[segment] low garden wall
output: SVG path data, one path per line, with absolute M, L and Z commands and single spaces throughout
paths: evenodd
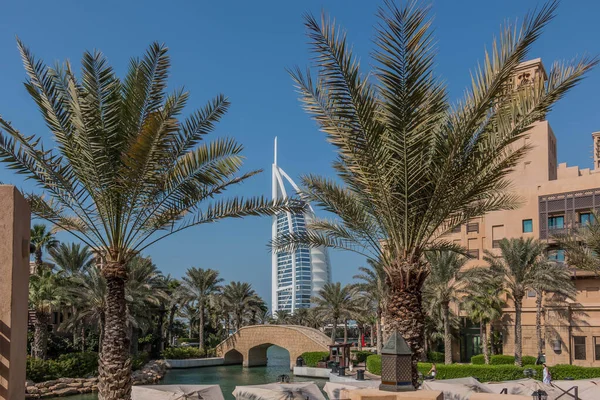
M 44 382 L 34 383 L 27 380 L 26 393 L 26 398 L 32 399 L 41 398 L 66 396 L 70 395 L 88 393 L 97 391 L 98 377 L 92 377 L 90 378 L 61 378 Z M 133 385 L 144 385 L 156 383 L 163 378 L 168 368 L 167 363 L 163 360 L 156 360 L 146 363 L 140 370 L 132 372 Z

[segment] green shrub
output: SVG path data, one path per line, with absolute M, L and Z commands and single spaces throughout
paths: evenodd
M 304 359 L 304 363 L 309 367 L 317 367 L 318 362 L 327 360 L 329 356 L 329 352 L 305 352 L 300 356 Z
M 585 367 L 570 365 L 556 365 L 549 368 L 550 372 L 552 376 L 552 379 L 559 380 L 563 380 L 567 378 L 580 379 L 591 379 L 600 377 L 600 367 Z
M 507 355 L 491 355 L 490 358 L 490 365 L 514 365 L 515 356 Z M 532 356 L 522 356 L 522 365 L 535 365 L 537 358 Z M 484 365 L 484 356 L 482 354 L 471 357 L 471 363 L 475 365 Z
M 366 351 L 352 350 L 351 352 L 354 356 L 357 362 L 360 363 L 365 362 L 368 356 L 369 357 L 371 355 L 375 354 L 374 353 L 370 351 Z
M 444 363 L 445 361 L 445 354 L 440 352 L 431 351 L 427 353 L 427 358 L 428 362 L 437 363 Z
M 375 354 L 367 357 L 366 362 L 366 367 L 367 371 L 373 374 L 377 375 L 381 375 L 381 371 L 382 365 L 381 356 L 379 355 L 375 355 Z
M 181 359 L 198 358 L 202 358 L 204 355 L 198 348 L 194 347 L 169 347 L 162 352 L 161 356 L 166 359 Z
M 149 361 L 150 357 L 148 352 L 140 352 L 138 355 L 133 357 L 132 360 L 132 369 L 135 371 L 140 369 L 141 368 Z
M 40 360 L 29 358 L 27 359 L 26 370 L 26 378 L 35 382 L 40 382 L 57 379 L 62 377 L 67 378 L 82 378 L 97 374 L 98 362 L 98 353 L 88 352 L 82 353 L 70 353 L 61 355 L 55 360 Z

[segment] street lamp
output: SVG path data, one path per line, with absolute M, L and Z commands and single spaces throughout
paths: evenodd
M 388 341 L 382 349 L 381 354 L 382 365 L 380 390 L 397 392 L 400 391 L 415 391 L 412 382 L 412 351 L 400 333 L 393 330 Z
M 532 399 L 535 400 L 547 400 L 548 398 L 548 396 L 546 392 L 540 389 L 532 393 Z

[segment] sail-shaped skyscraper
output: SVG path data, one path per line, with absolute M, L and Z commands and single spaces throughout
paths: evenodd
M 293 313 L 300 308 L 309 308 L 311 304 L 311 297 L 315 296 L 323 286 L 331 281 L 331 270 L 328 252 L 326 248 L 316 248 L 300 247 L 294 252 L 272 253 L 272 313 L 282 310 Z M 289 212 L 279 213 L 273 217 L 272 228 L 272 239 L 286 232 L 305 232 L 307 223 L 314 217 L 314 212 L 310 205 L 305 212 L 298 214 L 293 214 Z M 299 189 L 293 180 L 277 164 L 277 138 L 275 138 L 274 162 L 272 168 L 272 199 L 281 199 L 297 193 Z M 289 186 L 289 192 L 286 188 L 286 181 Z

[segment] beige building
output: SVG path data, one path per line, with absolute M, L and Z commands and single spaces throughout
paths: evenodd
M 547 241 L 549 245 L 549 256 L 563 262 L 565 253 L 554 244 L 552 238 L 555 234 L 566 232 L 589 220 L 592 210 L 600 210 L 600 132 L 592 133 L 594 169 L 582 169 L 557 163 L 557 140 L 547 120 L 537 122 L 521 141 L 521 145 L 529 144 L 532 149 L 515 169 L 511 176 L 515 192 L 521 196 L 523 203 L 518 210 L 494 212 L 455 229 L 448 238 L 465 247 L 475 259 L 469 262 L 469 266 L 484 265 L 483 251 L 499 252 L 497 242 L 504 238 L 530 237 Z M 589 366 L 600 366 L 600 277 L 593 273 L 568 267 L 572 269 L 573 277 L 578 293 L 576 302 L 565 304 L 559 309 L 548 308 L 545 319 L 545 353 L 548 364 L 571 364 Z M 523 355 L 537 356 L 535 326 L 535 292 L 530 292 L 524 300 L 522 321 L 523 331 Z M 479 346 L 479 328 L 469 324 L 467 320 L 463 320 L 460 344 L 453 349 L 455 361 L 468 361 Z M 510 303 L 501 327 L 503 354 L 514 354 L 514 310 Z M 545 73 L 541 60 L 537 59 L 523 64 L 515 83 Z

